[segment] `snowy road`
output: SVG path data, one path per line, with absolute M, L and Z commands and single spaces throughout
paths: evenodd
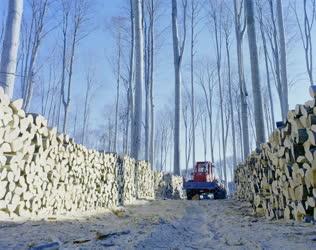
M 203 201 L 159 201 L 147 202 L 141 205 L 129 206 L 124 212 L 87 214 L 83 216 L 74 215 L 70 218 L 50 218 L 50 221 L 33 221 L 13 223 L 9 222 L 0 222 L 0 249 L 104 249 L 242 249 L 316 249 L 316 226 L 311 224 L 280 221 L 269 221 L 263 218 L 255 218 L 247 204 L 229 200 L 205 200 Z M 52 248 L 42 248 L 48 246 Z

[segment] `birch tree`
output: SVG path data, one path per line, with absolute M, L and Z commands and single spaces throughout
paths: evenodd
M 20 32 L 21 24 L 23 9 L 23 0 L 8 0 L 8 10 L 4 35 L 3 46 L 1 54 L 0 75 L 0 86 L 4 87 L 4 92 L 11 98 L 13 97 L 13 93 L 16 73 L 17 61 L 17 57 L 20 39 Z
M 142 117 L 142 94 L 144 70 L 144 59 L 143 52 L 144 54 L 143 43 L 143 37 L 142 14 L 142 0 L 133 0 L 133 4 L 135 20 L 135 57 L 136 61 L 135 66 L 135 109 L 132 127 L 131 140 L 131 156 L 137 160 L 140 160 L 141 135 Z
M 239 87 L 240 101 L 241 121 L 242 129 L 242 138 L 243 158 L 245 159 L 249 154 L 249 140 L 248 117 L 248 108 L 247 97 L 248 95 L 245 80 L 244 74 L 243 55 L 242 45 L 243 41 L 243 37 L 245 32 L 246 26 L 246 18 L 242 19 L 242 14 L 244 7 L 244 0 L 241 0 L 238 5 L 237 1 L 239 0 L 234 0 L 234 17 L 235 23 L 236 43 L 236 47 L 238 64 Z
M 187 0 L 182 0 L 183 10 L 183 36 L 181 44 L 179 40 L 178 29 L 178 15 L 177 0 L 172 0 L 172 23 L 173 45 L 174 62 L 175 76 L 175 103 L 174 136 L 174 174 L 180 175 L 181 153 L 180 146 L 181 148 L 180 141 L 180 132 L 181 128 L 180 124 L 181 102 L 181 66 L 183 55 L 186 38 L 186 18 Z
M 245 0 L 245 9 L 246 13 L 247 29 L 249 49 L 251 67 L 252 85 L 253 92 L 254 108 L 254 115 L 256 131 L 256 146 L 258 147 L 261 143 L 265 142 L 264 118 L 263 115 L 262 101 L 260 81 L 259 67 L 258 62 L 258 57 L 256 39 L 255 21 L 254 16 L 254 9 L 252 0 Z

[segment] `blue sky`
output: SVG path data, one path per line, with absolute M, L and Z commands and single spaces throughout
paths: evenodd
M 113 54 L 114 42 L 106 28 L 113 16 L 127 15 L 124 6 L 128 6 L 129 0 L 96 0 L 91 2 L 93 2 L 92 11 L 90 16 L 91 32 L 80 44 L 75 62 L 73 92 L 74 99 L 83 100 L 82 92 L 84 88 L 85 74 L 88 69 L 92 68 L 95 73 L 94 75 L 95 81 L 98 86 L 93 97 L 90 127 L 95 128 L 104 126 L 109 111 L 105 107 L 113 104 L 114 102 L 116 83 L 114 75 L 108 60 Z M 155 87 L 154 85 L 156 111 L 158 112 L 167 106 L 173 108 L 173 92 L 174 87 L 172 39 L 170 26 L 171 18 L 170 0 L 161 0 L 164 4 L 162 14 L 160 18 L 158 30 L 166 29 L 160 41 L 162 46 L 157 55 L 155 62 L 157 66 L 155 73 Z M 297 77 L 305 72 L 305 65 L 303 51 L 300 39 L 291 41 L 291 51 L 288 55 L 288 76 L 290 80 L 294 78 L 298 81 L 289 91 L 289 98 L 290 108 L 294 108 L 296 103 L 303 103 L 309 99 L 308 88 L 307 74 Z M 198 48 L 196 54 L 196 60 L 199 61 L 203 58 L 208 58 L 213 62 L 215 59 L 215 54 L 212 35 L 209 28 L 204 23 L 200 24 L 201 33 L 198 38 L 196 46 Z M 40 60 L 45 60 L 51 50 L 52 44 L 59 44 L 60 30 L 57 28 L 49 37 L 42 48 Z M 251 95 L 251 86 L 249 69 L 248 41 L 246 36 L 244 42 L 244 61 L 248 90 Z M 183 67 L 183 81 L 185 85 L 189 84 L 189 69 L 188 65 L 189 61 L 189 34 L 188 34 Z M 196 159 L 203 159 L 203 153 L 202 142 L 200 134 L 200 128 L 198 128 L 197 154 Z M 233 41 L 231 55 L 233 71 L 233 79 L 236 79 L 236 59 L 235 44 Z M 261 84 L 265 85 L 264 62 L 262 56 L 260 60 L 261 74 Z M 277 98 L 276 91 L 274 91 L 274 95 L 276 110 L 276 120 L 280 119 L 279 102 Z M 0 13 L 5 13 L 7 0 L 0 0 Z M 285 8 L 284 16 L 293 22 L 293 18 Z M 77 104 L 77 107 L 72 107 L 72 109 L 78 108 L 80 112 L 83 107 Z M 28 4 L 25 3 L 25 13 L 28 14 Z M 201 90 L 197 83 L 195 84 L 198 94 Z M 229 144 L 228 151 L 228 155 L 231 155 L 231 147 Z M 313 40 L 315 43 L 315 28 L 313 31 Z M 283 0 L 285 5 L 289 4 L 289 0 Z M 292 26 L 288 28 L 287 32 L 292 32 Z M 232 36 L 234 36 L 234 30 L 232 30 Z M 219 152 L 215 152 L 216 157 Z

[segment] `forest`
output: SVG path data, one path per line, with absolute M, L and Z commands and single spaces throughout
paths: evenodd
M 0 84 L 11 99 L 23 98 L 23 109 L 28 113 L 38 113 L 47 118 L 49 126 L 73 138 L 76 142 L 101 151 L 129 155 L 135 159 L 149 161 L 153 169 L 187 176 L 197 160 L 215 162 L 217 175 L 227 183 L 232 180 L 234 168 L 262 143 L 266 141 L 276 127 L 276 123 L 285 121 L 289 110 L 306 101 L 309 86 L 313 84 L 313 44 L 315 37 L 315 0 L 122 0 L 110 1 L 76 0 L 10 0 L 0 2 L 0 25 Z

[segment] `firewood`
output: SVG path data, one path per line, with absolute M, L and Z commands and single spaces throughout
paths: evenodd
M 77 144 L 67 134 L 58 134 L 56 128 L 48 128 L 46 119 L 42 116 L 37 114 L 26 114 L 22 109 L 22 100 L 10 101 L 0 87 L 0 211 L 13 218 L 17 216 L 48 216 L 61 213 L 91 210 L 103 207 L 112 207 L 130 203 L 137 199 L 153 199 L 157 196 L 169 194 L 173 197 L 182 197 L 182 178 L 155 172 L 151 168 L 147 162 L 142 161 L 138 162 L 130 158 L 87 149 L 85 146 Z M 278 154 L 283 155 L 285 151 L 281 148 Z M 286 163 L 280 161 L 279 168 Z M 258 205 L 258 211 L 262 208 Z

